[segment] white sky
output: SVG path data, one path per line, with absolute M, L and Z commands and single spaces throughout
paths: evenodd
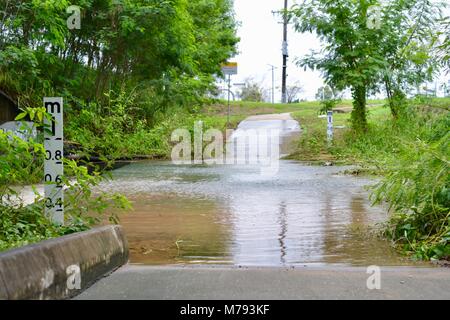
M 284 4 L 284 0 L 235 0 L 235 11 L 237 19 L 241 24 L 237 34 L 241 39 L 238 49 L 240 54 L 231 60 L 238 62 L 238 75 L 232 77 L 232 83 L 244 82 L 246 78 L 251 77 L 256 81 L 262 83 L 265 88 L 271 89 L 272 83 L 271 68 L 268 64 L 278 67 L 275 71 L 275 101 L 281 101 L 281 95 L 282 52 L 281 51 L 283 31 L 282 19 L 271 12 L 282 9 Z M 313 100 L 317 89 L 324 84 L 319 72 L 305 71 L 294 64 L 295 58 L 309 53 L 310 49 L 320 49 L 320 42 L 311 34 L 299 34 L 290 26 L 288 30 L 289 57 L 288 62 L 288 85 L 298 81 L 304 88 L 304 92 L 300 97 Z M 290 0 L 289 6 L 294 3 Z
M 283 26 L 280 18 L 271 11 L 281 10 L 284 4 L 284 0 L 234 0 L 234 6 L 237 20 L 241 23 L 237 34 L 241 39 L 238 49 L 239 54 L 231 60 L 238 62 L 238 75 L 232 77 L 232 83 L 240 83 L 250 77 L 261 83 L 264 88 L 271 89 L 271 68 L 268 64 L 276 65 L 275 76 L 275 101 L 279 102 L 281 98 L 281 77 L 282 55 L 281 51 Z M 308 33 L 302 34 L 295 32 L 290 25 L 288 31 L 289 56 L 288 63 L 288 85 L 298 82 L 303 86 L 304 91 L 299 98 L 310 100 L 314 100 L 318 88 L 324 84 L 319 71 L 304 70 L 296 66 L 294 62 L 295 58 L 303 56 L 312 49 L 320 49 L 320 42 L 315 36 Z M 295 0 L 289 0 L 289 7 L 293 4 Z M 238 91 L 238 87 L 233 87 L 233 91 Z

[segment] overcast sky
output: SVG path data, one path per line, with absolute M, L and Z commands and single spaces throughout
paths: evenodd
M 282 44 L 283 26 L 279 17 L 271 12 L 283 8 L 284 0 L 235 0 L 235 10 L 237 19 L 241 24 L 238 34 L 241 39 L 239 46 L 239 55 L 231 60 L 237 61 L 239 74 L 231 81 L 236 83 L 243 82 L 246 78 L 251 77 L 256 81 L 262 82 L 265 87 L 271 89 L 271 68 L 269 64 L 276 66 L 275 75 L 275 101 L 281 100 Z M 320 43 L 313 35 L 294 33 L 292 27 L 289 27 L 288 36 L 289 51 L 288 74 L 288 85 L 298 81 L 302 84 L 305 90 L 304 96 L 313 99 L 317 90 L 323 83 L 319 72 L 305 71 L 294 64 L 295 57 L 304 55 L 314 48 L 320 48 Z
M 271 12 L 282 9 L 284 0 L 234 0 L 234 6 L 237 19 L 241 24 L 238 34 L 241 39 L 238 50 L 240 54 L 231 60 L 238 62 L 238 75 L 232 77 L 232 83 L 240 83 L 250 76 L 256 81 L 262 83 L 265 88 L 271 89 L 271 64 L 277 67 L 275 71 L 275 101 L 281 101 L 281 78 L 282 54 L 281 49 L 283 28 L 280 18 Z M 289 57 L 288 66 L 288 86 L 298 81 L 304 88 L 304 92 L 301 97 L 313 101 L 318 88 L 324 84 L 320 72 L 308 70 L 305 71 L 295 65 L 295 58 L 303 56 L 312 49 L 320 49 L 320 41 L 314 36 L 310 34 L 299 34 L 290 26 L 288 30 Z M 289 0 L 289 5 L 293 4 L 295 0 Z M 236 86 L 233 90 L 237 90 Z

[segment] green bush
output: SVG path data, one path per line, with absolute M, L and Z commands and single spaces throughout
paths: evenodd
M 134 112 L 135 97 L 124 92 L 116 96 L 111 92 L 109 96 L 110 100 L 107 106 L 92 103 L 88 106 L 84 105 L 77 111 L 72 111 L 66 124 L 65 132 L 68 139 L 81 145 L 85 154 L 90 155 L 97 155 L 101 157 L 110 159 L 127 158 L 144 155 L 160 158 L 169 158 L 171 150 L 171 133 L 176 129 L 182 128 L 190 130 L 193 136 L 194 122 L 202 121 L 204 130 L 211 128 L 226 130 L 226 119 L 222 117 L 207 116 L 199 112 L 200 108 L 194 107 L 190 110 L 179 107 L 172 107 L 165 111 L 154 114 L 154 118 L 151 124 L 143 117 L 138 117 Z
M 404 141 L 400 137 L 397 141 L 402 145 L 393 164 L 385 178 L 375 186 L 373 197 L 376 202 L 387 200 L 393 212 L 392 217 L 388 223 L 385 234 L 391 238 L 406 251 L 413 252 L 419 259 L 437 259 L 450 257 L 450 200 L 449 149 L 450 133 L 448 129 L 450 125 L 450 117 L 448 116 L 427 123 L 423 123 L 421 136 L 414 140 Z
M 44 151 L 43 145 L 31 139 L 25 141 L 11 133 L 0 130 L 0 251 L 6 249 L 20 246 L 50 238 L 85 230 L 91 226 L 105 220 L 104 211 L 109 207 L 114 207 L 126 210 L 130 205 L 126 198 L 119 194 L 109 194 L 98 191 L 94 192 L 94 188 L 105 178 L 96 173 L 88 174 L 87 168 L 78 166 L 74 161 L 65 161 L 65 176 L 62 180 L 65 191 L 64 203 L 65 207 L 65 225 L 61 226 L 52 223 L 45 213 L 45 202 L 42 196 L 35 192 L 35 202 L 27 206 L 19 195 L 20 184 L 26 184 L 42 180 Z M 118 218 L 115 210 L 108 217 L 112 223 L 117 223 Z
M 31 139 L 27 142 L 9 132 L 0 131 L 0 196 L 4 196 L 8 190 L 10 185 L 31 182 L 36 182 L 41 179 L 43 164 L 43 158 L 44 152 L 43 145 L 38 143 Z
M 384 235 L 392 239 L 397 246 L 421 259 L 437 259 L 450 257 L 450 183 L 449 168 L 450 114 L 440 112 L 436 113 L 410 106 L 404 116 L 400 119 L 374 123 L 370 123 L 367 134 L 356 134 L 351 131 L 347 132 L 343 141 L 338 142 L 332 151 L 341 157 L 350 158 L 368 167 L 376 167 L 379 174 L 383 174 L 382 180 L 373 187 L 372 198 L 374 202 L 379 203 L 386 201 L 390 207 L 392 214 L 384 229 Z
M 329 99 L 321 100 L 320 103 L 321 107 L 319 111 L 319 114 L 327 114 L 327 112 L 333 110 L 333 108 L 335 108 L 337 104 L 341 102 L 341 99 L 339 98 L 331 98 Z
M 43 213 L 43 207 L 39 204 L 35 204 L 27 206 L 23 206 L 15 207 L 1 203 L 0 206 L 0 251 L 8 249 L 22 246 L 37 242 L 51 238 L 65 235 L 70 233 L 87 230 L 90 226 L 82 220 L 70 223 L 64 226 L 59 226 L 52 223 Z

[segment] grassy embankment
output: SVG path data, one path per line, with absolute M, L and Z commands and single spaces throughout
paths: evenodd
M 283 113 L 290 112 L 293 118 L 299 121 L 302 129 L 302 134 L 294 151 L 289 158 L 308 162 L 319 163 L 326 161 L 334 161 L 338 163 L 358 164 L 362 166 L 376 168 L 381 171 L 386 157 L 396 158 L 397 149 L 390 144 L 394 140 L 416 140 L 425 129 L 434 130 L 429 126 L 439 119 L 443 119 L 448 113 L 450 106 L 450 98 L 438 98 L 425 101 L 410 101 L 410 111 L 421 120 L 425 117 L 426 125 L 420 121 L 413 124 L 415 118 L 410 118 L 395 124 L 392 120 L 389 108 L 385 107 L 385 100 L 368 100 L 368 114 L 369 130 L 363 138 L 352 135 L 350 128 L 350 113 L 352 109 L 352 100 L 344 100 L 336 106 L 333 118 L 335 128 L 334 133 L 334 140 L 332 146 L 327 145 L 326 137 L 327 119 L 319 116 L 320 104 L 316 101 L 291 104 L 278 104 L 247 102 L 238 102 L 232 103 L 231 127 L 235 128 L 239 122 L 249 116 L 254 115 L 273 113 Z M 227 108 L 225 104 L 217 104 L 203 108 L 203 116 L 212 119 L 224 129 L 226 125 Z
M 296 151 L 288 158 L 315 163 L 333 160 L 339 162 L 350 162 L 354 160 L 349 157 L 341 157 L 337 154 L 333 154 L 326 144 L 326 136 L 327 120 L 323 117 L 319 117 L 319 111 L 321 108 L 319 101 L 304 102 L 292 104 L 278 104 L 247 102 L 244 101 L 240 102 L 236 102 L 231 105 L 232 114 L 231 118 L 231 127 L 234 128 L 241 121 L 247 117 L 253 115 L 276 113 L 291 113 L 292 117 L 300 122 L 302 130 L 302 135 L 294 149 Z M 344 100 L 335 107 L 334 120 L 334 125 L 338 127 L 345 127 L 335 129 L 335 144 L 341 144 L 345 132 L 347 132 L 349 127 L 350 113 L 352 108 L 352 104 L 350 100 Z M 383 106 L 384 100 L 369 100 L 369 119 L 374 122 L 380 122 L 389 117 L 389 110 Z M 221 121 L 226 118 L 227 112 L 227 107 L 223 104 L 217 104 L 204 108 L 203 114 Z

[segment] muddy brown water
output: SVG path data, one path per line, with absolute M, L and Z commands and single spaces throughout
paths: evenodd
M 270 177 L 261 175 L 258 167 L 247 165 L 175 165 L 170 162 L 152 161 L 142 161 L 114 170 L 112 182 L 103 185 L 103 189 L 124 193 L 132 202 L 134 210 L 120 217 L 129 241 L 131 263 L 153 265 L 178 264 L 218 264 L 250 266 L 287 266 L 335 264 L 346 265 L 406 265 L 417 264 L 399 255 L 387 241 L 376 238 L 367 229 L 387 219 L 387 208 L 380 206 L 371 206 L 365 186 L 373 184 L 373 180 L 341 174 L 347 167 L 311 166 L 293 161 L 280 161 L 277 174 Z

